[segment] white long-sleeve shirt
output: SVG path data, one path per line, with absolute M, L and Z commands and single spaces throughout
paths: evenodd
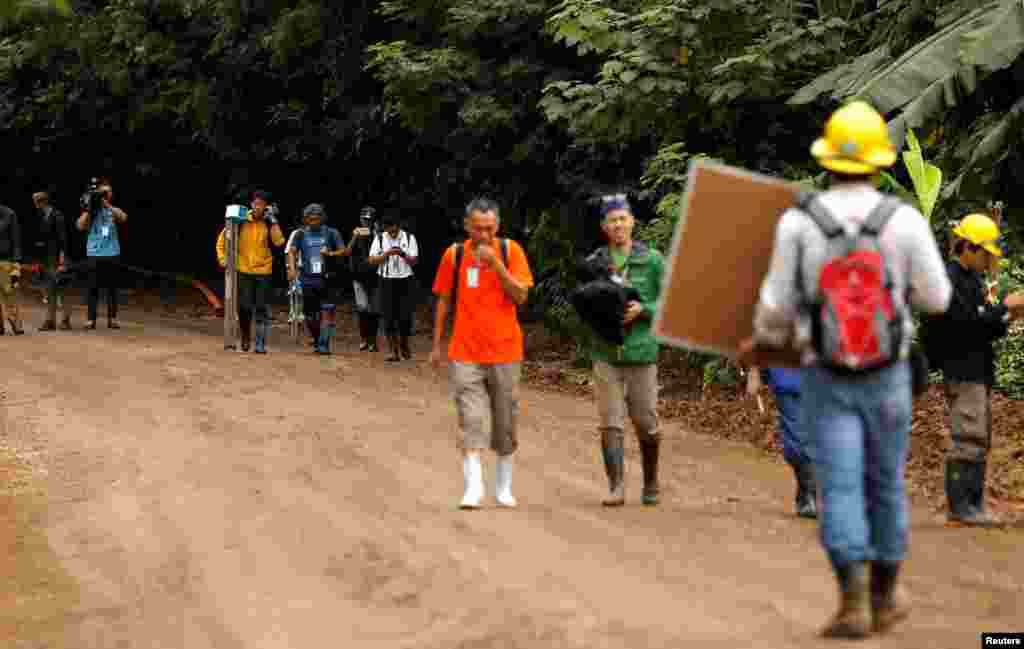
M 808 296 L 818 295 L 818 279 L 827 254 L 827 238 L 807 213 L 794 207 L 784 213 L 776 229 L 776 239 L 768 273 L 764 279 L 755 313 L 754 338 L 756 343 L 771 347 L 793 347 L 804 352 L 805 364 L 814 362 L 815 356 L 811 348 L 811 319 L 798 283 L 797 272 L 802 269 L 802 281 Z M 908 289 L 912 305 L 926 312 L 936 314 L 945 312 L 951 299 L 952 289 L 941 255 L 927 220 L 914 207 L 904 206 L 894 213 L 879 235 L 879 244 L 891 269 L 895 303 L 903 308 Z M 866 183 L 842 186 L 822 193 L 818 199 L 852 236 L 883 198 L 882 194 Z M 909 309 L 905 309 L 904 336 L 900 357 L 908 357 L 914 326 Z

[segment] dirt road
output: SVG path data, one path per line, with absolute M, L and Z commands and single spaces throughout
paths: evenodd
M 590 402 L 556 394 L 525 391 L 515 487 L 519 509 L 460 512 L 461 466 L 455 451 L 455 418 L 443 381 L 423 362 L 389 367 L 382 358 L 345 352 L 326 360 L 282 347 L 280 329 L 268 356 L 222 353 L 217 323 L 177 324 L 128 311 L 122 330 L 0 338 L 4 416 L 0 443 L 29 465 L 45 492 L 45 505 L 26 520 L 45 534 L 54 567 L 76 587 L 35 622 L 0 617 L 12 647 L 219 649 L 408 648 L 774 648 L 836 646 L 815 636 L 835 605 L 834 586 L 811 524 L 790 517 L 791 481 L 783 465 L 767 461 L 752 449 L 696 436 L 671 423 L 665 429 L 664 504 L 655 510 L 638 507 L 640 463 L 630 448 L 628 507 L 610 512 L 597 505 L 604 489 Z M 979 631 L 1024 631 L 1024 537 L 1019 533 L 945 529 L 926 512 L 916 510 L 906 584 L 918 607 L 910 624 L 887 638 L 860 642 L 861 647 L 971 648 L 980 646 Z

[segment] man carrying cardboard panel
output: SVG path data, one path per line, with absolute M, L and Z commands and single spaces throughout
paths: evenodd
M 831 189 L 805 198 L 783 214 L 777 226 L 773 253 L 755 312 L 754 339 L 743 347 L 748 351 L 794 348 L 803 355 L 803 426 L 810 439 L 822 503 L 820 536 L 840 586 L 841 608 L 823 632 L 825 636 L 856 639 L 887 630 L 910 614 L 907 605 L 895 596 L 897 577 L 907 549 L 908 510 L 903 479 L 911 426 L 912 378 L 909 357 L 914 324 L 905 296 L 927 313 L 943 313 L 950 303 L 951 286 L 929 224 L 918 211 L 878 192 L 874 185 L 880 169 L 892 166 L 897 158 L 883 118 L 865 102 L 854 102 L 839 109 L 827 122 L 824 136 L 815 142 L 811 153 L 830 174 Z

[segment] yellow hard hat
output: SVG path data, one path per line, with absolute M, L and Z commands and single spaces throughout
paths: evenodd
M 862 101 L 856 101 L 845 105 L 833 113 L 827 122 L 823 136 L 814 142 L 810 152 L 824 168 L 839 173 L 854 175 L 870 175 L 882 168 L 890 167 L 895 163 L 897 156 L 895 148 L 891 142 L 885 120 L 873 107 Z
M 994 221 L 986 215 L 979 213 L 973 213 L 964 217 L 953 229 L 954 235 L 986 250 L 997 257 L 1002 257 L 1003 253 L 997 243 L 1000 237 L 1000 230 Z

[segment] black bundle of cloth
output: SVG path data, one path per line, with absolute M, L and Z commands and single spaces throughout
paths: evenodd
M 631 301 L 640 301 L 639 293 L 634 289 L 618 283 L 612 279 L 611 269 L 587 259 L 580 259 L 576 263 L 577 288 L 571 293 L 571 302 L 582 320 L 601 338 L 617 346 L 624 345 L 626 332 L 622 321 L 626 310 L 626 305 Z

